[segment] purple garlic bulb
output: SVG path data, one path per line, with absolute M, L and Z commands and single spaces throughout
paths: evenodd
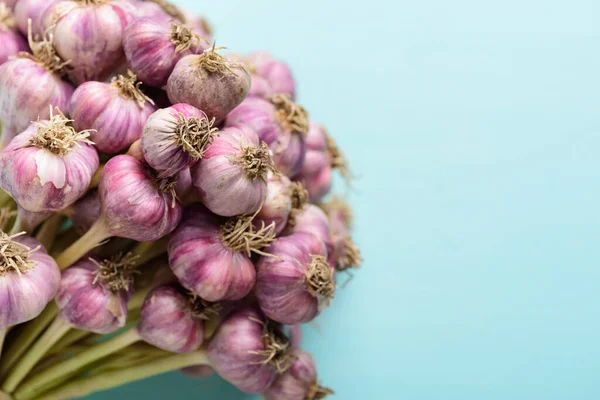
M 213 127 L 214 120 L 209 120 L 205 113 L 188 104 L 176 104 L 168 108 L 159 110 L 150 116 L 143 128 L 142 143 L 142 149 L 145 161 L 159 173 L 159 177 L 164 178 L 171 177 L 192 166 L 203 157 L 217 134 L 218 129 Z
M 37 240 L 20 234 L 10 236 L 0 231 L 0 329 L 4 329 L 30 320 L 37 317 L 54 297 L 59 287 L 60 281 L 60 272 L 54 259 L 50 257 Z
M 6 5 L 9 8 L 13 10 L 17 2 L 17 0 L 2 0 L 2 3 Z
M 218 314 L 219 310 L 218 306 L 205 301 L 196 296 L 191 296 L 176 285 L 159 286 L 149 293 L 142 307 L 140 320 L 137 326 L 137 332 L 144 341 L 164 350 L 177 353 L 184 353 L 196 350 L 200 347 L 204 340 L 204 321 Z
M 335 197 L 320 206 L 326 213 L 329 219 L 334 247 L 334 260 L 335 266 L 338 271 L 342 271 L 360 266 L 362 259 L 360 251 L 351 236 L 352 220 L 352 214 L 349 205 L 341 199 Z
M 182 213 L 182 205 L 175 199 L 174 190 L 176 181 L 159 179 L 155 172 L 134 158 L 126 155 L 121 155 L 112 158 L 105 165 L 99 187 L 99 192 L 103 218 L 109 233 L 113 236 L 123 237 L 143 242 L 157 240 L 172 232 L 178 226 Z
M 325 128 L 311 121 L 309 133 L 306 138 L 307 147 L 307 151 L 304 164 L 300 172 L 294 179 L 302 182 L 308 190 L 312 202 L 317 202 L 323 199 L 331 190 L 333 179 L 332 174 L 333 170 L 338 170 L 346 180 L 350 180 L 350 174 L 347 160 L 333 139 L 327 132 Z
M 187 168 L 179 173 L 175 189 L 178 199 L 181 199 L 182 203 L 184 204 L 191 199 L 194 200 L 195 198 L 195 188 L 194 188 L 190 170 L 191 169 Z
M 310 195 L 310 202 L 318 202 L 321 200 L 330 192 L 333 181 L 332 169 L 327 164 L 322 170 L 315 174 L 306 176 L 301 173 L 296 176 L 295 179 L 301 182 L 307 189 Z
M 66 60 L 70 60 L 69 75 L 74 82 L 79 84 L 92 80 L 104 80 L 114 68 L 120 64 L 124 57 L 122 45 L 123 33 L 129 23 L 135 19 L 137 12 L 132 4 L 123 0 L 94 0 L 90 1 L 66 0 L 54 4 L 47 8 L 42 17 L 42 24 L 44 29 L 51 29 L 56 40 L 56 50 L 60 57 Z
M 22 34 L 27 35 L 28 33 L 28 20 L 31 19 L 32 23 L 31 27 L 33 36 L 43 36 L 44 32 L 42 25 L 42 15 L 49 7 L 62 0 L 19 0 L 15 6 L 14 11 L 17 26 Z
M 310 354 L 300 350 L 295 350 L 293 354 L 293 361 L 291 366 L 287 371 L 277 378 L 273 384 L 264 394 L 265 400 L 312 400 L 323 399 L 334 392 L 330 389 L 320 386 L 317 377 L 317 369 L 313 358 Z
M 137 140 L 141 137 L 143 126 L 150 115 L 155 111 L 154 102 L 141 91 L 135 74 L 129 71 L 128 76 L 120 75 L 110 83 L 96 82 L 92 81 L 83 83 L 74 92 L 70 102 L 70 114 L 74 120 L 73 125 L 76 130 L 91 129 L 91 139 L 100 153 L 115 154 L 127 149 Z
M 284 229 L 288 221 L 289 216 L 292 209 L 292 182 L 284 175 L 269 172 L 267 183 L 267 195 L 263 205 L 257 215 L 256 220 L 262 222 L 266 225 L 275 224 L 275 233 L 278 234 Z
M 250 69 L 260 76 L 266 79 L 274 93 L 286 94 L 292 99 L 294 99 L 296 94 L 295 83 L 291 70 L 287 64 L 277 60 L 272 56 L 265 52 L 256 52 L 246 56 L 246 61 Z
M 161 88 L 165 86 L 178 61 L 183 57 L 194 54 L 202 54 L 205 48 L 204 44 L 208 43 L 204 37 L 198 32 L 181 23 L 171 20 L 163 21 L 147 18 L 143 18 L 135 21 L 128 26 L 124 33 L 123 46 L 130 67 L 144 83 Z M 142 3 L 155 4 L 146 1 Z
M 189 55 L 180 59 L 168 80 L 167 87 L 167 92 L 172 103 L 187 103 L 205 112 L 209 118 L 215 118 L 217 124 L 224 120 L 228 113 L 241 103 L 248 94 L 250 87 L 250 76 L 243 64 L 226 58 L 218 53 L 214 46 L 210 49 L 206 50 L 200 55 Z
M 262 222 L 266 225 L 275 224 L 275 232 L 278 236 L 284 230 L 289 223 L 294 224 L 296 216 L 303 211 L 308 201 L 308 193 L 302 184 L 298 182 L 291 182 L 286 176 L 270 172 L 267 183 L 267 196 L 261 209 L 257 215 L 256 220 Z
M 94 257 L 81 260 L 69 268 L 63 271 L 59 291 L 56 297 L 56 301 L 61 317 L 77 328 L 101 334 L 111 333 L 124 326 L 127 318 L 127 303 L 130 293 L 133 289 L 134 277 L 137 271 L 134 257 L 130 254 L 120 255 L 102 261 Z
M 24 131 L 34 120 L 50 118 L 51 105 L 62 110 L 68 109 L 68 104 L 74 89 L 71 84 L 61 79 L 66 63 L 58 57 L 53 46 L 53 40 L 51 35 L 40 41 L 34 41 L 30 33 L 28 39 L 32 54 L 20 53 L 14 58 L 0 65 L 0 120 L 2 124 L 0 131 L 0 150 L 4 149 L 15 136 Z
M 220 218 L 211 214 L 198 204 L 188 209 L 182 222 L 170 239 L 168 248 L 170 268 L 185 288 L 209 301 L 234 300 L 243 299 L 252 289 L 255 282 L 255 268 L 250 257 L 252 252 L 258 252 L 274 240 L 274 226 L 264 227 L 256 231 L 251 217 L 242 217 L 227 219 Z
M 0 3 L 0 42 L 2 45 L 0 48 L 0 65 L 7 61 L 11 57 L 22 51 L 28 51 L 27 43 L 23 37 L 16 31 L 16 22 L 15 17 L 12 12 L 4 3 Z
M 273 91 L 271 87 L 266 79 L 260 76 L 256 75 L 252 75 L 251 80 L 251 85 L 250 90 L 247 97 L 252 97 L 267 98 L 273 95 Z
M 85 131 L 79 132 L 69 125 L 69 121 L 58 109 L 56 114 L 50 116 L 50 120 L 43 120 L 33 123 L 22 133 L 13 139 L 10 144 L 0 155 L 0 186 L 14 198 L 19 205 L 26 210 L 36 212 L 63 210 L 71 205 L 85 193 L 99 165 L 98 154 L 88 138 L 90 133 Z
M 183 14 L 177 7 L 165 0 L 129 0 L 134 4 L 137 10 L 139 18 L 148 19 L 158 22 L 165 22 L 174 21 L 183 22 Z
M 250 97 L 237 107 L 227 116 L 226 125 L 244 124 L 249 126 L 255 130 L 261 141 L 266 142 L 273 154 L 274 163 L 280 172 L 292 178 L 299 173 L 303 166 L 306 152 L 306 144 L 304 138 L 309 132 L 309 123 L 308 114 L 304 108 L 293 102 L 286 95 L 274 95 L 268 100 L 256 97 Z
M 314 235 L 322 241 L 325 246 L 327 251 L 328 261 L 333 265 L 335 248 L 330 225 L 329 220 L 325 212 L 315 205 L 309 204 L 297 211 L 292 222 L 288 224 L 287 228 L 283 233 L 283 235 L 292 235 L 295 233 L 306 233 Z
M 334 279 L 334 268 L 327 263 L 327 252 L 321 240 L 312 234 L 302 233 L 297 233 L 291 236 L 280 237 L 264 251 L 272 256 L 262 256 L 257 265 L 257 281 L 255 291 L 260 306 L 265 315 L 278 322 L 290 325 L 312 321 L 333 297 L 336 286 Z
M 192 178 L 198 194 L 203 204 L 214 213 L 223 216 L 249 215 L 258 212 L 266 197 L 267 187 L 267 174 L 273 167 L 267 144 L 260 142 L 257 136 L 250 127 L 241 126 L 231 126 L 222 130 L 205 153 L 202 160 L 191 168 Z
M 283 335 L 279 326 L 265 319 L 263 315 L 255 307 L 247 306 L 233 312 L 223 321 L 214 337 L 210 342 L 208 352 L 209 358 L 218 374 L 241 390 L 248 393 L 262 393 L 273 383 L 277 376 L 287 370 L 293 360 L 290 353 L 291 346 L 288 338 Z

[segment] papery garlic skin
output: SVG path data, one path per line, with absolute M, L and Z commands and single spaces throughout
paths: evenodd
M 121 80 L 116 80 L 112 83 L 94 82 L 95 81 L 85 82 L 76 89 L 71 99 L 69 108 L 75 130 L 81 130 L 88 129 L 93 130 L 90 137 L 100 153 L 115 154 L 127 149 L 134 142 L 141 137 L 144 124 L 148 118 L 156 109 L 151 102 L 142 97 L 134 98 L 130 96 L 116 85 Z M 144 95 L 134 87 L 138 96 Z M 126 80 L 129 79 L 122 76 L 118 79 Z
M 362 262 L 361 252 L 351 237 L 352 221 L 352 215 L 349 205 L 344 201 L 334 196 L 331 200 L 326 203 L 321 204 L 322 209 L 325 211 L 329 219 L 334 247 L 334 260 L 335 266 L 338 271 L 342 271 L 360 266 Z
M 113 291 L 110 286 L 97 277 L 99 266 L 89 259 L 84 258 L 69 268 L 62 272 L 60 287 L 55 300 L 62 318 L 78 329 L 81 329 L 100 334 L 105 334 L 113 332 L 125 325 L 127 317 L 127 308 L 128 294 L 126 290 Z
M 39 134 L 40 127 L 51 127 L 51 121 L 43 120 L 38 123 L 32 124 L 22 133 L 14 138 L 9 145 L 0 155 L 0 187 L 11 195 L 22 208 L 33 212 L 54 211 L 62 210 L 70 206 L 86 192 L 91 180 L 99 165 L 98 154 L 93 146 L 85 142 L 73 143 L 72 147 L 63 154 L 59 154 L 32 142 Z
M 136 8 L 138 15 L 139 19 L 143 18 L 158 22 L 167 22 L 171 20 L 175 19 L 174 16 L 170 15 L 165 11 L 161 5 L 156 2 L 148 0 L 142 1 L 132 1 Z
M 314 359 L 310 354 L 301 350 L 295 350 L 293 356 L 294 360 L 290 368 L 276 379 L 272 386 L 264 393 L 265 400 L 290 400 L 323 399 L 329 394 L 333 394 L 332 390 L 319 386 L 317 378 L 317 371 Z
M 25 40 L 16 30 L 16 22 L 15 17 L 11 9 L 5 3 L 0 3 L 0 41 L 1 45 L 0 50 L 0 65 L 7 61 L 11 57 L 22 51 L 27 51 L 28 47 Z
M 238 54 L 229 54 L 227 58 L 243 63 L 246 68 L 251 74 L 251 84 L 250 89 L 248 93 L 248 97 L 257 97 L 266 99 L 270 96 L 276 94 L 270 84 L 268 80 L 264 77 L 258 74 L 254 67 L 248 60 L 245 56 Z
M 188 104 L 176 104 L 168 108 L 158 110 L 150 116 L 144 125 L 142 139 L 142 147 L 144 158 L 150 166 L 159 172 L 159 177 L 171 177 L 192 166 L 200 159 L 211 144 L 217 129 L 213 127 L 212 122 L 207 117 L 205 113 Z
M 262 393 L 272 384 L 278 374 L 277 368 L 270 362 L 264 362 L 269 357 L 267 345 L 264 338 L 266 320 L 262 314 L 252 306 L 246 306 L 235 311 L 224 320 L 209 345 L 208 356 L 219 375 L 246 393 Z M 285 354 L 277 355 L 285 357 Z
M 13 56 L 22 51 L 27 51 L 27 43 L 18 33 L 11 29 L 3 30 L 0 27 L 0 43 L 2 43 L 2 48 L 0 48 L 0 65 L 6 62 Z
M 309 322 L 315 318 L 333 295 L 335 284 L 333 280 L 334 269 L 326 263 L 327 251 L 321 240 L 314 235 L 306 233 L 297 233 L 291 236 L 280 237 L 264 251 L 274 257 L 261 257 L 257 265 L 257 280 L 255 292 L 262 311 L 270 318 L 278 322 L 290 325 Z M 315 269 L 314 273 L 321 277 L 319 281 L 323 286 L 311 287 L 311 283 L 308 279 L 311 269 Z
M 328 217 L 323 210 L 313 204 L 309 204 L 302 210 L 298 212 L 293 225 L 288 225 L 283 235 L 288 236 L 297 233 L 305 233 L 314 235 L 320 239 L 325 246 L 327 251 L 328 261 L 333 265 L 335 253 L 335 245 L 333 240 L 331 228 Z
M 161 88 L 165 86 L 178 61 L 183 57 L 194 54 L 201 54 L 208 42 L 197 32 L 177 22 L 170 20 L 163 21 L 147 18 L 143 18 L 135 21 L 128 26 L 124 33 L 123 40 L 123 47 L 130 67 L 144 83 Z M 155 4 L 147 1 L 142 3 Z
M 142 242 L 157 240 L 170 233 L 177 227 L 182 215 L 182 207 L 178 200 L 174 200 L 171 191 L 161 191 L 160 184 L 149 169 L 141 162 L 130 156 L 120 155 L 112 158 L 105 165 L 99 187 L 99 193 L 102 206 L 102 216 L 111 235 L 127 238 Z
M 293 107 L 297 110 L 295 117 L 279 108 L 271 101 L 257 97 L 248 97 L 227 116 L 226 126 L 242 124 L 248 125 L 255 130 L 261 140 L 268 144 L 272 152 L 273 160 L 279 171 L 289 177 L 294 177 L 302 168 L 305 161 L 306 147 L 304 136 L 308 131 L 308 117 L 304 109 L 287 99 L 288 111 Z M 301 120 L 301 127 L 290 123 L 289 117 Z M 276 97 L 284 99 L 280 96 Z
M 272 167 L 268 149 L 261 144 L 257 136 L 250 127 L 241 126 L 231 126 L 220 131 L 220 135 L 216 138 L 199 163 L 193 166 L 191 170 L 193 179 L 198 195 L 205 206 L 215 214 L 223 216 L 250 215 L 259 210 L 266 196 L 267 188 L 267 173 Z
M 257 215 L 256 220 L 262 222 L 266 225 L 270 225 L 271 223 L 275 223 L 275 233 L 279 235 L 285 228 L 292 210 L 291 187 L 291 181 L 286 176 L 270 172 L 267 181 L 267 195 L 262 207 Z
M 2 4 L 3 3 L 9 8 L 13 9 L 18 1 L 19 0 L 2 0 Z
M 309 132 L 306 137 L 307 150 L 304 163 L 298 175 L 293 178 L 296 180 L 301 181 L 310 193 L 311 202 L 317 202 L 323 199 L 330 191 L 333 183 L 332 164 L 331 156 L 328 151 L 328 146 L 327 133 L 323 127 L 311 120 Z
M 325 164 L 322 170 L 310 175 L 304 175 L 301 171 L 295 178 L 295 180 L 302 182 L 310 194 L 310 200 L 315 203 L 321 201 L 326 195 L 330 193 L 333 182 L 333 172 L 329 164 Z
M 5 63 L 7 61 L 13 56 L 22 51 L 27 51 L 27 44 L 23 38 L 16 32 L 12 30 L 8 30 L 4 31 L 0 28 L 0 43 L 2 43 L 2 48 L 0 48 L 0 65 Z
M 246 61 L 256 73 L 266 79 L 272 89 L 273 93 L 277 93 L 288 94 L 293 100 L 296 95 L 295 81 L 293 75 L 289 66 L 283 62 L 275 59 L 273 56 L 265 52 L 256 52 L 250 54 L 246 57 Z
M 0 260 L 0 318 L 0 329 L 4 329 L 30 320 L 37 317 L 56 294 L 60 284 L 60 272 L 54 259 L 47 254 L 45 250 L 37 240 L 27 236 L 22 236 L 11 239 L 25 246 L 28 251 L 32 251 L 27 257 L 28 267 L 19 272 L 7 266 L 4 262 Z M 2 251 L 6 254 L 6 249 Z
M 251 85 L 250 90 L 247 97 L 253 97 L 266 98 L 274 94 L 275 94 L 272 88 L 267 80 L 261 76 L 257 75 L 252 75 L 251 80 Z
M 244 124 L 252 127 L 261 140 L 266 142 L 268 145 L 275 144 L 279 137 L 283 136 L 284 130 L 276 115 L 276 110 L 273 104 L 265 99 L 252 97 L 248 97 L 227 116 L 226 125 L 235 125 Z
M 68 110 L 68 104 L 74 89 L 68 82 L 64 81 L 56 74 L 50 71 L 40 63 L 30 58 L 15 58 L 0 65 L 0 120 L 2 124 L 2 136 L 0 142 L 0 149 L 4 149 L 14 137 L 25 130 L 32 121 L 49 118 L 50 114 L 49 104 L 62 110 Z
M 200 206 L 192 206 L 186 212 L 182 222 L 170 238 L 168 248 L 170 268 L 184 287 L 192 292 L 209 301 L 234 300 L 241 299 L 250 293 L 254 285 L 256 275 L 255 268 L 250 258 L 244 253 L 233 251 L 226 246 L 222 239 L 220 230 L 223 220 L 211 214 Z
M 79 84 L 91 80 L 103 80 L 121 61 L 124 57 L 122 42 L 123 33 L 128 24 L 136 18 L 137 11 L 134 6 L 124 0 L 108 0 L 100 2 L 93 2 L 70 0 L 65 0 L 50 6 L 44 13 L 42 20 L 44 29 L 48 29 L 55 25 L 52 31 L 54 35 L 56 50 L 62 59 L 71 60 L 69 75 L 75 83 Z
M 140 320 L 136 328 L 138 333 L 143 340 L 161 349 L 176 353 L 184 353 L 196 350 L 200 347 L 204 340 L 204 325 L 203 321 L 193 316 L 188 297 L 182 293 L 181 289 L 173 285 L 157 287 L 149 293 L 142 307 Z
M 275 164 L 280 171 L 289 177 L 293 177 L 297 175 L 305 161 L 305 157 L 306 147 L 302 135 L 298 134 L 293 134 L 291 135 L 285 135 L 277 140 L 277 144 L 270 144 L 273 148 L 273 159 Z
M 195 190 L 193 185 L 193 181 L 191 175 L 190 169 L 186 168 L 178 174 L 177 183 L 175 187 L 175 190 L 178 198 L 182 200 L 182 203 L 187 204 L 186 201 L 190 199 L 190 197 L 195 199 Z
M 24 35 L 28 35 L 28 20 L 32 19 L 32 33 L 34 37 L 38 35 L 41 36 L 44 34 L 44 29 L 42 26 L 42 16 L 47 9 L 54 4 L 63 0 L 19 0 L 15 6 L 14 12 L 18 30 Z
M 324 166 L 328 164 L 329 161 L 326 156 L 327 148 L 327 137 L 324 127 L 311 120 L 309 124 L 309 129 L 307 135 L 305 136 L 305 140 L 307 147 L 306 156 L 306 160 L 302 169 L 302 173 L 308 175 L 314 174 L 323 169 Z
M 241 103 L 247 95 L 250 89 L 251 81 L 250 74 L 241 63 L 226 58 L 217 53 L 215 48 L 208 49 L 201 55 L 189 55 L 180 59 L 167 82 L 167 92 L 172 103 L 187 103 L 205 112 L 209 118 L 215 118 L 217 124 L 224 120 L 228 113 Z

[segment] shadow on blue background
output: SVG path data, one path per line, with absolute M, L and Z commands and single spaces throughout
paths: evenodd
M 501 2 L 465 0 L 382 1 L 224 1 L 178 2 L 208 16 L 215 26 L 217 43 L 238 52 L 265 48 L 292 64 L 299 83 L 300 99 L 314 119 L 327 125 L 351 160 L 354 171 L 360 175 L 351 198 L 356 211 L 356 236 L 367 262 L 319 320 L 317 326 L 307 326 L 305 347 L 317 356 L 322 382 L 335 388 L 340 399 L 596 399 L 600 397 L 599 283 L 600 113 L 600 7 L 596 1 L 508 0 Z M 90 397 L 94 399 L 250 399 L 217 380 L 197 381 L 172 374 Z

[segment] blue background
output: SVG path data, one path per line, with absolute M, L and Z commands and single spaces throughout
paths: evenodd
M 509 0 L 332 1 L 226 0 L 179 3 L 206 15 L 215 26 L 217 43 L 238 52 L 266 48 L 292 65 L 299 84 L 301 103 L 336 136 L 359 176 L 351 196 L 357 219 L 356 237 L 367 261 L 316 324 L 306 328 L 305 348 L 317 356 L 322 381 L 336 389 L 339 399 L 595 399 L 600 397 L 600 304 L 598 300 L 600 245 L 599 189 L 600 117 L 600 8 L 597 1 Z M 216 379 L 192 380 L 171 374 L 91 397 L 95 399 L 165 399 L 251 399 Z

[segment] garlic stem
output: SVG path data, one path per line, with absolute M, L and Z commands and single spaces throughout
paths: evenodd
M 143 351 L 136 349 L 136 345 L 133 345 L 124 350 L 86 366 L 86 376 L 93 375 L 110 370 L 121 368 L 129 368 L 151 359 L 156 360 L 171 354 L 149 346 Z M 76 371 L 70 374 L 64 375 L 42 387 L 38 392 L 42 393 L 64 384 L 82 371 Z M 57 353 L 58 361 L 60 361 L 64 357 Z M 46 367 L 54 365 L 57 361 L 55 361 Z M 84 349 L 87 346 L 83 345 Z M 68 350 L 72 352 L 70 348 Z
M 26 210 L 19 206 L 17 211 L 17 215 L 16 220 L 11 230 L 11 235 L 18 234 L 16 233 L 26 232 L 31 235 L 36 228 L 49 217 L 54 213 L 52 211 L 32 212 Z
M 132 251 L 133 255 L 138 256 L 137 262 L 140 266 L 144 265 L 148 262 L 166 252 L 168 243 L 168 238 L 163 238 L 153 242 L 140 242 L 134 247 Z
M 13 226 L 9 233 L 9 235 L 14 235 L 18 233 L 23 232 L 22 225 L 23 225 L 21 213 L 17 213 L 17 215 Z
M 66 382 L 72 378 L 72 376 L 67 375 L 65 376 L 64 376 L 52 383 L 47 385 L 42 388 L 43 391 L 47 391 L 50 390 L 55 387 L 58 386 L 65 384 Z M 12 398 L 8 400 L 13 400 Z
M 3 329 L 1 330 L 0 331 L 0 357 L 2 353 L 2 350 L 5 338 L 7 333 L 7 329 Z
M 72 329 L 62 337 L 52 348 L 49 352 L 49 354 L 56 354 L 60 352 L 68 347 L 72 344 L 92 334 L 87 331 L 76 329 Z
M 205 340 L 208 340 L 212 338 L 223 320 L 223 316 L 222 315 L 218 315 L 210 319 L 205 322 Z
M 99 218 L 89 230 L 74 243 L 65 250 L 56 260 L 57 263 L 60 269 L 63 270 L 75 263 L 87 253 L 94 248 L 100 245 L 103 241 L 111 236 L 108 232 L 103 218 Z
M 65 375 L 69 375 L 90 364 L 107 356 L 115 353 L 140 340 L 141 340 L 135 327 L 128 331 L 114 338 L 101 343 L 96 344 L 68 359 L 60 363 L 56 364 L 48 369 L 37 374 L 23 384 L 15 394 L 15 399 L 30 399 L 36 397 L 41 394 L 45 386 L 52 382 L 56 382 L 60 378 Z
M 124 384 L 143 379 L 175 370 L 195 365 L 210 365 L 206 355 L 206 351 L 204 349 L 193 352 L 182 354 L 178 354 L 163 358 L 158 362 L 153 358 L 134 367 L 107 371 L 91 376 L 78 379 L 44 394 L 43 397 L 46 400 L 62 400 L 70 398 L 85 396 L 95 391 L 104 390 L 120 386 Z M 15 400 L 29 400 L 34 397 L 18 391 L 15 395 Z
M 56 238 L 58 230 L 61 228 L 63 221 L 63 216 L 59 214 L 55 214 L 52 216 L 43 223 L 36 235 L 36 239 L 42 244 L 48 252 L 52 247 Z
M 70 329 L 70 324 L 58 316 L 54 321 L 23 357 L 19 361 L 10 372 L 2 387 L 2 390 L 11 394 L 22 381 L 55 343 Z
M 0 207 L 4 207 L 5 205 L 9 203 L 12 198 L 8 193 L 1 189 L 0 190 Z
M 53 300 L 42 312 L 38 317 L 24 325 L 23 328 L 16 337 L 14 342 L 10 346 L 2 357 L 2 361 L 0 367 L 0 380 L 4 378 L 16 363 L 31 346 L 36 339 L 42 332 L 55 318 L 58 312 L 57 308 Z
M 87 375 L 96 375 L 108 371 L 117 369 L 132 368 L 140 364 L 150 360 L 156 360 L 173 354 L 147 345 L 150 349 L 143 349 L 135 348 L 137 345 L 132 345 L 124 352 L 120 352 L 98 362 L 94 367 L 87 370 Z

